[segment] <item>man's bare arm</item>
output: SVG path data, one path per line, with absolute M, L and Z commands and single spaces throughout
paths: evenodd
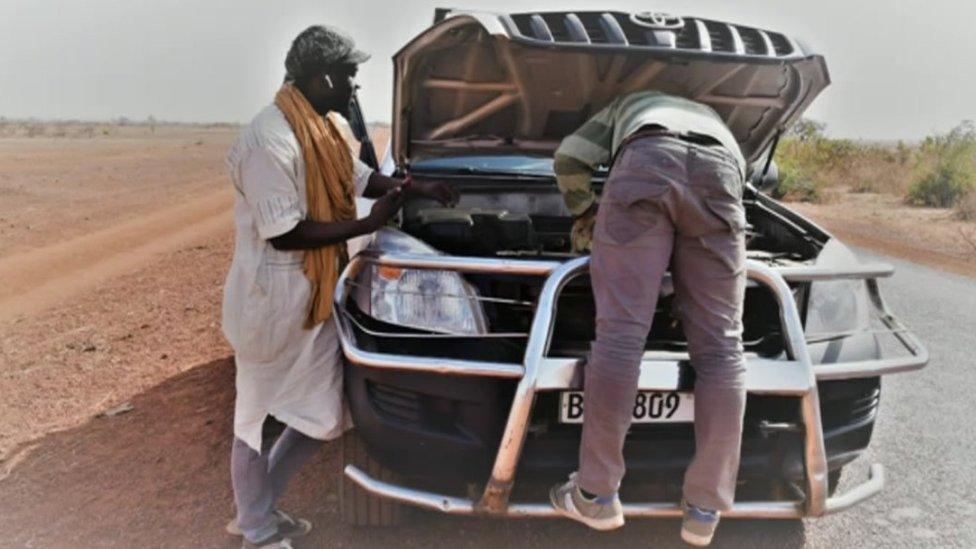
M 302 220 L 289 232 L 269 240 L 273 246 L 277 250 L 298 250 L 318 248 L 345 241 L 355 237 L 375 231 L 375 228 L 368 218 L 354 220 L 329 222 L 321 222 L 309 220 Z
M 367 185 L 363 192 L 363 196 L 367 198 L 373 198 L 382 196 L 392 189 L 401 185 L 403 180 L 382 175 L 377 171 L 373 171 L 369 177 Z
M 395 187 L 375 201 L 373 205 L 369 216 L 361 219 L 341 221 L 323 222 L 308 220 L 302 220 L 290 231 L 282 235 L 270 239 L 272 246 L 279 250 L 297 250 L 318 248 L 342 242 L 354 237 L 374 232 L 384 225 L 400 208 L 405 200 L 405 196 L 400 187 Z
M 369 198 L 382 195 L 394 188 L 402 187 L 406 199 L 417 198 L 427 198 L 435 200 L 444 205 L 453 206 L 459 201 L 459 194 L 455 187 L 447 182 L 434 180 L 412 181 L 410 185 L 402 185 L 408 180 L 388 177 L 375 171 L 370 174 L 363 196 Z

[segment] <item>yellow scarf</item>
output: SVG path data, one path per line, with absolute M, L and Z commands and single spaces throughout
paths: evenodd
M 281 109 L 295 134 L 300 145 L 306 169 L 306 189 L 308 216 L 311 220 L 325 222 L 352 220 L 357 216 L 354 199 L 353 160 L 346 142 L 341 135 L 331 116 L 323 117 L 317 114 L 302 93 L 290 83 L 286 83 L 277 93 L 274 103 Z M 337 244 L 305 250 L 304 271 L 312 286 L 311 300 L 304 328 L 308 329 L 330 318 L 333 310 L 332 299 L 340 272 L 348 262 L 348 253 L 345 241 Z

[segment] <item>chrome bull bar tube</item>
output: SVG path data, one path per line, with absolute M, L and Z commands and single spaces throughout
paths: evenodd
M 337 326 L 343 351 L 350 362 L 369 367 L 447 374 L 518 378 L 519 381 L 490 478 L 480 499 L 476 501 L 419 491 L 384 483 L 349 465 L 344 473 L 371 493 L 406 503 L 454 514 L 487 514 L 497 516 L 554 516 L 547 504 L 508 503 L 537 391 L 567 388 L 578 361 L 546 357 L 553 329 L 558 297 L 564 285 L 587 269 L 589 257 L 580 257 L 566 262 L 550 261 L 531 261 L 418 254 L 393 254 L 370 252 L 357 255 L 341 276 L 335 294 Z M 885 479 L 880 465 L 872 465 L 870 478 L 847 494 L 827 499 L 827 469 L 816 380 L 863 377 L 923 367 L 928 356 L 923 346 L 887 311 L 874 278 L 890 276 L 892 269 L 885 265 L 868 265 L 846 270 L 794 267 L 777 269 L 754 260 L 747 260 L 747 276 L 754 282 L 766 286 L 777 297 L 788 361 L 750 360 L 750 367 L 756 371 L 746 386 L 750 392 L 799 395 L 805 432 L 806 498 L 801 502 L 739 502 L 725 517 L 790 518 L 817 516 L 847 508 L 880 492 Z M 357 347 L 352 327 L 345 316 L 346 282 L 356 275 L 366 262 L 404 268 L 457 270 L 463 272 L 500 273 L 547 276 L 536 309 L 522 365 L 453 359 L 437 359 L 365 352 Z M 873 304 L 882 314 L 882 320 L 914 355 L 907 361 L 880 360 L 815 367 L 811 364 L 796 303 L 786 280 L 804 281 L 838 279 L 866 279 Z M 651 373 L 642 369 L 641 388 L 675 389 L 678 360 L 672 360 L 672 368 Z M 671 504 L 624 504 L 627 516 L 664 517 L 681 515 L 678 507 Z M 763 376 L 774 371 L 772 361 L 782 367 L 775 376 Z M 660 360 L 652 360 L 654 366 L 666 365 Z
M 397 486 L 371 477 L 352 465 L 346 467 L 344 474 L 370 493 L 403 503 L 448 514 L 463 515 L 477 514 L 479 510 L 475 502 L 469 499 L 443 495 Z M 723 513 L 724 518 L 734 518 L 796 519 L 804 516 L 802 504 L 798 502 L 758 502 L 736 503 L 732 509 Z M 647 518 L 673 518 L 682 516 L 681 506 L 671 503 L 646 503 L 630 504 L 624 503 L 623 508 L 625 516 Z M 554 518 L 561 517 L 549 503 L 512 503 L 500 512 L 490 515 L 510 518 Z
M 418 490 L 395 485 L 372 477 L 354 466 L 350 465 L 343 470 L 345 475 L 364 489 L 377 496 L 433 511 L 456 515 L 473 515 L 478 513 L 475 502 L 469 499 Z M 731 510 L 723 512 L 723 518 L 776 519 L 797 519 L 807 516 L 802 502 L 790 501 L 760 501 L 756 502 L 736 502 Z M 827 499 L 826 514 L 840 512 L 866 500 L 880 492 L 884 484 L 884 473 L 881 464 L 872 464 L 868 480 L 844 494 Z M 681 506 L 670 503 L 624 503 L 623 508 L 625 516 L 637 518 L 676 518 L 682 515 Z M 503 512 L 490 515 L 508 518 L 554 518 L 562 516 L 548 503 L 515 503 L 508 505 Z
M 564 263 L 550 274 L 542 289 L 531 326 L 530 334 L 524 357 L 524 375 L 518 384 L 491 476 L 477 508 L 492 513 L 501 513 L 507 508 L 517 464 L 520 457 L 535 397 L 540 364 L 547 352 L 554 324 L 557 298 L 564 285 L 588 267 L 589 257 L 585 256 Z
M 865 281 L 869 297 L 882 322 L 898 340 L 908 352 L 908 356 L 882 359 L 820 365 L 816 367 L 817 378 L 823 380 L 846 379 L 861 377 L 869 377 L 915 370 L 925 367 L 929 360 L 928 350 L 890 311 L 880 292 L 879 284 L 875 278 L 869 278 Z
M 753 261 L 747 261 L 748 277 L 764 284 L 775 294 L 778 303 L 787 353 L 807 379 L 808 389 L 801 399 L 801 414 L 804 427 L 804 452 L 807 488 L 806 501 L 806 514 L 812 516 L 822 516 L 826 508 L 827 482 L 827 465 L 816 378 L 808 352 L 803 328 L 792 293 L 782 276 L 766 265 Z

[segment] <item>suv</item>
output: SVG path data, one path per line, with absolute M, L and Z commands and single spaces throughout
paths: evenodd
M 571 218 L 554 181 L 551 155 L 562 139 L 619 94 L 652 88 L 712 105 L 735 135 L 751 168 L 744 201 L 747 212 L 748 284 L 744 315 L 748 394 L 737 502 L 726 517 L 797 518 L 843 510 L 878 493 L 884 484 L 881 465 L 871 465 L 869 476 L 843 495 L 834 494 L 843 468 L 867 449 L 878 410 L 881 375 L 922 368 L 928 352 L 885 307 L 876 281 L 893 273 L 889 265 L 859 263 L 847 247 L 813 223 L 761 193 L 775 186 L 774 150 L 780 136 L 830 82 L 824 59 L 798 40 L 777 32 L 693 17 L 599 11 L 503 14 L 437 9 L 434 23 L 394 55 L 395 89 L 391 148 L 384 163 L 388 172 L 453 181 L 462 196 L 456 209 L 421 200 L 407 203 L 397 224 L 380 230 L 344 270 L 335 297 L 336 317 L 345 358 L 346 393 L 356 431 L 344 438 L 341 498 L 344 517 L 353 524 L 395 524 L 404 504 L 449 513 L 507 517 L 556 515 L 546 499 L 546 488 L 576 468 L 582 416 L 581 370 L 594 330 L 594 307 L 587 271 L 588 257 L 570 253 Z M 620 493 L 628 517 L 679 517 L 680 481 L 694 450 L 692 392 L 695 383 L 669 280 L 665 280 L 642 362 L 634 422 L 624 446 L 628 473 Z M 353 113 L 354 130 L 364 136 L 361 113 Z M 607 173 L 594 178 L 598 191 Z

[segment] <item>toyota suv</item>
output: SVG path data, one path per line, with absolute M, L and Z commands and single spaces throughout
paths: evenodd
M 396 225 L 380 230 L 344 270 L 334 299 L 345 362 L 346 395 L 356 431 L 344 438 L 341 497 L 344 518 L 355 524 L 386 525 L 398 522 L 406 505 L 459 515 L 550 517 L 546 488 L 576 468 L 582 417 L 581 372 L 594 330 L 594 307 L 587 270 L 588 257 L 570 252 L 571 219 L 555 182 L 551 157 L 562 138 L 619 95 L 647 88 L 690 98 L 713 107 L 735 135 L 750 166 L 745 194 L 748 283 L 743 322 L 748 394 L 736 504 L 726 517 L 799 518 L 841 511 L 878 493 L 884 485 L 882 465 L 875 464 L 843 494 L 836 493 L 841 471 L 867 449 L 877 417 L 883 375 L 920 368 L 928 361 L 926 348 L 886 309 L 877 281 L 892 274 L 890 265 L 861 263 L 836 237 L 764 194 L 776 185 L 774 154 L 778 140 L 830 82 L 825 59 L 799 40 L 780 32 L 697 17 L 596 11 L 503 14 L 437 9 L 434 23 L 395 53 L 392 140 L 384 165 L 387 173 L 451 181 L 461 192 L 455 209 L 419 199 L 406 204 Z M 695 382 L 669 279 L 665 280 L 640 368 L 639 393 L 624 450 L 628 473 L 620 492 L 627 517 L 679 517 L 680 481 L 694 451 L 692 393 Z M 604 168 L 594 178 L 598 192 L 607 174 Z M 361 112 L 353 127 L 364 136 Z

